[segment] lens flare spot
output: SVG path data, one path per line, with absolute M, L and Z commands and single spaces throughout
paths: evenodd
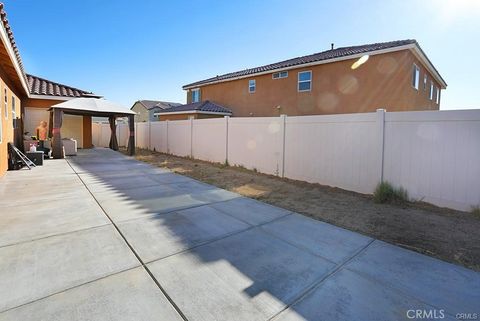
M 341 77 L 338 83 L 338 89 L 341 93 L 346 94 L 351 94 L 355 93 L 358 89 L 359 87 L 359 83 L 356 77 L 352 75 L 346 75 L 342 77 Z
M 256 149 L 257 144 L 255 140 L 251 139 L 247 141 L 247 148 L 251 150 Z
M 364 55 L 361 57 L 356 61 L 352 64 L 351 69 L 354 70 L 358 68 L 362 65 L 368 61 L 369 57 L 369 55 Z
M 320 109 L 325 112 L 330 112 L 334 111 L 336 106 L 338 105 L 339 99 L 336 94 L 328 92 L 319 95 L 318 102 L 319 109 Z
M 272 134 L 276 133 L 280 131 L 280 126 L 279 122 L 276 122 L 274 121 L 269 124 L 268 129 L 269 133 L 273 133 Z
M 387 75 L 392 73 L 395 72 L 398 66 L 398 62 L 393 58 L 388 56 L 386 57 L 381 58 L 376 67 L 378 72 L 382 74 L 386 74 Z

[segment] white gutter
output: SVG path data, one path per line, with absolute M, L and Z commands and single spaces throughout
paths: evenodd
M 30 93 L 29 98 L 33 99 L 37 99 L 54 100 L 58 100 L 62 101 L 69 100 L 76 98 L 81 98 L 79 97 L 75 97 L 59 96 L 43 95 L 31 94 Z
M 158 112 L 154 113 L 154 116 L 168 115 L 175 114 L 202 114 L 219 115 L 228 116 L 232 115 L 232 113 L 216 112 L 201 111 L 195 110 L 191 110 L 191 111 L 165 112 Z
M 281 68 L 274 69 L 267 71 L 254 73 L 235 77 L 221 80 L 215 80 L 201 84 L 184 86 L 183 89 L 186 90 L 213 84 L 241 79 L 250 78 L 253 76 L 257 76 L 296 69 L 303 68 L 347 60 L 359 58 L 365 55 L 375 55 L 398 51 L 405 50 L 412 50 L 416 55 L 427 67 L 431 73 L 442 87 L 442 89 L 446 89 L 446 83 L 440 76 L 436 70 L 416 43 L 395 47 L 367 52 L 341 57 L 328 59 L 324 60 Z

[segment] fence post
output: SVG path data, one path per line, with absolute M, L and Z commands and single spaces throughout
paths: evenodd
M 230 116 L 224 116 L 225 124 L 225 139 L 226 137 L 225 146 L 225 164 L 228 164 L 228 149 L 229 131 L 229 120 Z
M 189 117 L 190 123 L 190 157 L 193 158 L 193 128 L 194 120 L 192 116 L 190 119 Z
M 166 124 L 166 153 L 169 154 L 169 132 L 168 127 L 169 129 L 168 123 L 169 125 L 169 120 L 167 120 L 169 119 L 165 120 Z
M 283 178 L 285 174 L 285 152 L 286 132 L 286 121 L 287 115 L 285 114 L 281 114 L 280 117 L 281 122 L 280 122 L 282 146 L 281 147 L 281 164 L 279 176 Z
M 383 182 L 384 178 L 384 158 L 385 136 L 385 113 L 386 113 L 385 109 L 377 109 L 376 114 L 377 135 L 378 137 L 378 159 L 379 169 L 378 167 L 379 173 L 378 171 L 379 182 Z
M 148 124 L 148 149 L 151 150 L 152 150 L 151 145 L 151 122 L 149 119 Z

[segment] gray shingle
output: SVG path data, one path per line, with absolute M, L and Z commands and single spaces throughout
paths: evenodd
M 410 39 L 406 40 L 402 40 L 380 43 L 369 44 L 357 46 L 344 47 L 295 58 L 271 64 L 249 69 L 225 74 L 188 84 L 182 87 L 185 89 L 189 87 L 204 85 L 210 83 L 254 74 L 262 72 L 271 71 L 278 69 L 291 67 L 331 59 L 350 56 L 369 52 L 379 50 L 387 49 L 417 43 L 415 39 Z
M 207 112 L 211 112 L 228 114 L 232 114 L 231 110 L 227 108 L 207 100 L 202 102 L 192 103 L 166 109 L 158 112 L 159 113 L 185 112 L 188 111 Z

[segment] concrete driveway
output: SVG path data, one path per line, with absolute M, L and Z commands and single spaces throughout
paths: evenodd
M 0 181 L 0 320 L 249 320 L 375 320 L 444 319 L 455 320 L 459 313 L 480 315 L 480 273 L 425 256 L 275 207 L 139 162 L 107 149 L 82 150 L 78 156 L 63 160 L 51 160 L 32 170 L 9 172 Z

